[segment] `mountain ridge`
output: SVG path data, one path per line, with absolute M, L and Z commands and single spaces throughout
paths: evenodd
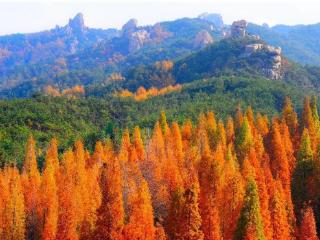
M 241 20 L 237 29 L 224 23 L 220 14 L 202 14 L 195 18 L 184 18 L 155 24 L 147 26 L 139 26 L 137 20 L 131 19 L 120 30 L 112 29 L 103 30 L 90 28 L 85 25 L 83 18 L 83 14 L 79 13 L 64 26 L 37 33 L 17 36 L 13 35 L 0 38 L 0 97 L 27 97 L 49 85 L 53 85 L 62 90 L 79 84 L 86 86 L 103 83 L 113 74 L 124 73 L 130 69 L 141 65 L 145 65 L 165 60 L 178 61 L 224 39 L 229 38 L 232 32 L 241 31 Z M 245 30 L 253 37 L 261 36 L 265 43 L 281 47 L 283 56 L 287 56 L 288 50 L 283 40 L 278 40 L 277 33 L 268 32 L 269 27 L 250 24 L 245 23 Z M 300 73 L 306 79 L 304 84 L 314 88 L 315 84 L 310 84 L 308 73 L 308 69 L 295 64 L 297 79 Z M 261 74 L 279 77 L 278 69 L 266 68 Z M 255 51 L 260 45 L 252 45 L 250 51 Z M 14 48 L 12 54 L 7 52 L 11 49 L 2 45 Z M 281 57 L 275 54 L 275 61 Z M 271 42 L 273 35 L 275 40 Z M 305 54 L 301 50 L 299 54 Z M 276 27 L 278 32 L 280 27 Z M 314 67 L 313 72 L 317 72 Z M 286 66 L 295 66 L 290 64 Z M 285 26 L 281 28 L 289 28 Z

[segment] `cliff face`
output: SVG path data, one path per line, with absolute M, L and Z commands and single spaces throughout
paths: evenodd
M 281 52 L 282 52 L 280 47 L 275 47 L 264 43 L 260 41 L 260 37 L 255 35 L 248 35 L 247 29 L 248 23 L 244 20 L 239 20 L 241 21 L 236 21 L 232 24 L 230 36 L 236 39 L 247 38 L 257 42 L 255 43 L 249 44 L 245 46 L 245 50 L 244 51 L 243 56 L 248 58 L 256 56 L 260 54 L 260 58 L 264 61 L 258 61 L 260 62 L 255 64 L 257 64 L 261 73 L 266 77 L 270 79 L 278 80 L 282 78 L 282 59 Z
M 67 27 L 71 27 L 70 28 L 74 33 L 79 34 L 84 33 L 87 28 L 84 23 L 83 13 L 79 13 L 72 19 L 70 19 L 68 24 Z
M 150 39 L 150 35 L 148 31 L 141 29 L 143 30 L 139 30 L 132 33 L 129 38 L 129 51 L 130 53 L 135 52 L 142 48 L 145 43 Z
M 155 24 L 154 26 L 150 27 L 138 27 L 138 23 L 136 19 L 131 19 L 130 21 L 125 24 L 122 28 L 121 33 L 121 37 L 127 39 L 128 43 L 128 49 L 129 53 L 133 53 L 141 49 L 145 44 L 154 42 L 158 43 L 162 41 L 166 38 L 172 35 L 163 30 L 162 26 L 159 24 Z
M 199 14 L 198 18 L 205 20 L 212 23 L 218 28 L 222 28 L 224 25 L 223 19 L 221 15 L 216 13 L 204 13 L 200 15 Z
M 248 23 L 244 20 L 234 21 L 231 27 L 231 37 L 236 38 L 242 38 L 246 36 L 247 34 L 247 29 Z
M 206 47 L 208 45 L 213 43 L 214 42 L 213 38 L 208 31 L 204 30 L 202 31 L 200 31 L 196 36 L 194 42 L 194 48 L 199 49 Z
M 282 78 L 282 61 L 281 52 L 282 52 L 280 47 L 275 47 L 265 44 L 258 43 L 254 44 L 250 44 L 245 46 L 245 51 L 244 56 L 246 57 L 250 57 L 255 54 L 264 53 L 265 60 L 263 65 L 261 67 L 261 71 L 265 77 L 269 78 L 270 79 L 278 80 Z
M 131 36 L 131 34 L 137 30 L 138 28 L 138 21 L 135 19 L 130 19 L 127 23 L 123 25 L 121 32 L 121 34 L 123 37 L 127 37 L 127 38 Z

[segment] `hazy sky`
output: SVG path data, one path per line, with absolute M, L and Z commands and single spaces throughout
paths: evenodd
M 203 12 L 212 12 L 221 13 L 226 23 L 230 23 L 235 20 L 244 19 L 257 23 L 268 23 L 269 25 L 280 24 L 307 24 L 320 22 L 320 0 L 209 0 L 104 0 L 96 1 L 84 0 L 80 1 L 76 0 L 32 1 L 6 1 L 0 0 L 0 35 L 21 32 L 33 32 L 52 28 L 56 25 L 65 25 L 69 19 L 79 12 L 84 13 L 85 23 L 88 27 L 106 28 L 113 27 L 120 28 L 129 18 L 137 18 L 139 25 L 153 24 L 160 21 L 166 20 L 170 20 L 183 17 L 194 17 Z

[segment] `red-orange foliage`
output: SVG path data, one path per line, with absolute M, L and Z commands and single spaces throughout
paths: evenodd
M 74 182 L 73 177 L 75 165 L 74 155 L 72 151 L 68 150 L 63 156 L 62 167 L 60 168 L 58 186 L 59 209 L 58 222 L 58 226 L 56 240 L 66 240 L 64 239 L 72 240 L 78 240 L 79 238 L 77 230 L 78 217 L 77 216 L 77 194 L 76 190 L 74 186 Z
M 78 96 L 83 95 L 85 94 L 85 90 L 83 86 L 81 85 L 76 85 L 70 88 L 63 89 L 62 91 L 61 91 L 53 86 L 49 85 L 50 86 L 46 86 L 44 89 L 45 94 L 49 95 L 54 97 L 65 96 L 69 97 L 74 98 Z
M 41 211 L 41 215 L 43 223 L 42 224 L 43 227 L 41 233 L 41 239 L 46 240 L 55 240 L 56 238 L 58 217 L 58 200 L 56 178 L 55 171 L 57 171 L 59 166 L 57 156 L 55 151 L 55 141 L 53 141 L 51 146 L 48 150 L 45 165 L 45 169 L 43 175 L 41 186 L 41 206 L 40 204 Z
M 291 235 L 291 228 L 288 220 L 288 216 L 286 210 L 285 198 L 283 195 L 282 197 L 283 193 L 281 182 L 277 181 L 275 183 L 273 194 L 271 197 L 270 202 L 271 218 L 271 222 L 273 226 L 273 239 L 283 240 L 288 239 L 293 239 Z
M 139 183 L 135 187 L 135 192 L 131 193 L 128 200 L 129 206 L 128 212 L 129 218 L 128 223 L 125 227 L 124 232 L 124 240 L 155 240 L 155 231 L 153 219 L 153 211 L 151 201 L 151 197 L 148 186 L 147 182 L 142 178 Z
M 316 228 L 315 220 L 312 208 L 310 207 L 309 207 L 304 210 L 304 211 L 300 229 L 300 240 L 318 240 Z
M 27 232 L 27 236 L 33 239 L 39 237 L 39 230 L 41 221 L 40 210 L 40 189 L 41 179 L 37 164 L 35 144 L 33 137 L 30 137 L 26 146 L 26 152 L 24 164 L 23 168 L 22 181 L 22 188 L 24 193 L 25 201 L 26 220 Z
M 179 222 L 179 230 L 177 235 L 177 239 L 194 240 L 204 240 L 204 235 L 201 229 L 202 221 L 199 208 L 199 202 L 198 198 L 199 190 L 199 184 L 197 178 L 198 177 L 194 177 L 193 183 L 187 187 L 183 195 L 183 202 Z
M 122 183 L 120 167 L 118 162 L 115 158 L 113 160 L 103 165 L 100 180 L 100 186 L 102 193 L 102 202 L 100 207 L 97 211 L 98 220 L 97 220 L 95 233 L 93 239 L 97 239 L 116 240 L 121 239 L 121 235 L 124 224 L 124 211 L 122 191 Z
M 297 134 L 298 126 L 298 118 L 296 113 L 293 108 L 292 103 L 289 97 L 286 97 L 285 100 L 283 109 L 282 113 L 282 117 L 286 123 L 289 128 L 291 136 L 291 137 L 295 137 L 296 132 Z
M 137 101 L 142 101 L 147 99 L 151 97 L 154 97 L 160 95 L 164 95 L 171 92 L 180 90 L 182 87 L 182 86 L 178 84 L 173 86 L 172 85 L 159 89 L 153 87 L 147 90 L 143 87 L 139 87 L 136 92 L 133 93 L 126 89 L 123 90 L 119 92 L 116 92 L 115 95 L 121 97 L 131 97 Z
M 48 146 L 42 173 L 38 170 L 35 142 L 32 137 L 28 140 L 23 168 L 21 174 L 14 166 L 7 166 L 0 170 L 0 239 L 91 240 L 194 240 L 264 239 L 268 240 L 313 239 L 317 240 L 316 223 L 313 211 L 318 215 L 320 194 L 317 185 L 319 181 L 319 150 L 315 152 L 314 145 L 318 140 L 319 119 L 314 101 L 311 103 L 306 99 L 300 126 L 306 128 L 298 130 L 299 122 L 291 104 L 287 99 L 281 118 L 274 118 L 270 127 L 267 116 L 255 115 L 250 107 L 244 115 L 239 108 L 235 119 L 228 117 L 226 125 L 211 112 L 199 116 L 198 124 L 188 120 L 180 126 L 177 122 L 169 123 L 163 111 L 151 134 L 148 129 L 141 130 L 137 127 L 125 130 L 120 144 L 115 146 L 111 139 L 97 142 L 93 153 L 86 149 L 81 141 L 77 141 L 73 149 L 66 150 L 59 161 L 57 140 L 53 139 Z M 299 227 L 295 226 L 297 216 Z
M 275 120 L 272 125 L 271 131 L 270 142 L 270 147 L 269 152 L 270 150 L 271 164 L 271 170 L 273 175 L 275 179 L 279 179 L 281 180 L 283 185 L 286 192 L 290 191 L 290 181 L 291 183 L 290 174 L 290 167 L 289 165 L 285 147 L 283 143 L 283 140 L 280 131 L 280 127 L 276 120 Z
M 143 142 L 141 136 L 140 128 L 139 127 L 135 127 L 133 137 L 133 142 L 135 150 L 137 155 L 137 159 L 140 161 L 144 161 L 145 159 L 145 151 Z
M 25 239 L 26 228 L 26 224 L 25 222 L 26 218 L 25 211 L 25 204 L 22 190 L 21 179 L 18 170 L 15 168 L 5 168 L 0 174 L 0 197 L 1 201 L 0 218 L 0 238 L 4 240 L 8 240 L 12 239 L 23 240 Z

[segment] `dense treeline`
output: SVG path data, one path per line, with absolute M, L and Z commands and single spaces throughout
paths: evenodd
M 263 43 L 263 41 L 251 38 L 237 39 L 228 38 L 214 43 L 199 51 L 195 51 L 192 46 L 193 33 L 192 34 L 185 25 L 187 33 L 191 34 L 190 39 L 185 37 L 179 40 L 175 37 L 167 39 L 159 45 L 148 45 L 138 51 L 128 55 L 124 52 L 113 55 L 106 55 L 105 49 L 88 49 L 80 53 L 67 57 L 36 64 L 18 66 L 0 76 L 0 81 L 3 85 L 0 89 L 0 98 L 16 98 L 31 97 L 36 91 L 43 91 L 48 85 L 60 90 L 71 88 L 76 85 L 83 85 L 86 89 L 87 95 L 101 95 L 101 88 L 106 93 L 110 94 L 114 90 L 127 89 L 132 92 L 141 87 L 148 89 L 153 87 L 158 88 L 163 88 L 171 85 L 189 83 L 197 80 L 223 76 L 234 76 L 252 78 L 258 80 L 265 75 L 263 68 L 272 68 L 273 55 L 265 51 L 260 51 L 252 55 L 244 57 L 246 45 L 256 43 Z M 282 62 L 282 80 L 292 86 L 309 90 L 319 89 L 319 80 L 320 72 L 319 67 L 309 67 L 296 64 L 283 57 Z M 127 44 L 127 40 L 118 42 L 119 50 L 127 48 L 121 44 Z M 118 80 L 116 84 L 114 80 Z
M 35 142 L 31 136 L 26 146 L 24 166 L 21 172 L 14 166 L 5 166 L 0 173 L 0 239 L 102 239 L 159 240 L 172 239 L 176 240 L 227 239 L 317 239 L 317 225 L 320 221 L 320 194 L 319 190 L 320 178 L 320 122 L 315 98 L 305 98 L 303 112 L 299 121 L 290 101 L 287 97 L 281 116 L 269 120 L 267 116 L 259 114 L 255 115 L 250 107 L 244 112 L 239 108 L 234 118 L 229 117 L 226 122 L 217 121 L 214 113 L 201 114 L 195 126 L 188 120 L 181 125 L 176 122 L 168 123 L 164 112 L 144 141 L 138 126 L 133 131 L 125 130 L 122 137 L 120 146 L 116 147 L 111 141 L 97 142 L 93 154 L 88 153 L 81 141 L 76 142 L 73 149 L 66 150 L 62 155 L 58 155 L 58 143 L 54 138 L 47 148 L 45 162 L 40 171 L 37 163 Z
M 122 98 L 103 94 L 103 89 L 99 88 L 95 94 L 96 98 L 86 97 L 88 98 L 71 99 L 67 97 L 52 97 L 38 96 L 28 99 L 6 100 L 0 101 L 0 164 L 15 162 L 21 167 L 24 153 L 24 145 L 31 133 L 34 137 L 39 146 L 40 163 L 44 158 L 45 149 L 51 138 L 56 137 L 59 142 L 59 150 L 62 151 L 71 146 L 76 139 L 81 138 L 87 147 L 92 151 L 96 141 L 110 137 L 119 143 L 122 130 L 127 127 L 132 128 L 136 125 L 140 126 L 142 130 L 152 129 L 162 109 L 166 112 L 168 120 L 180 123 L 190 118 L 194 123 L 201 112 L 213 111 L 217 113 L 217 117 L 223 119 L 234 113 L 238 104 L 245 108 L 250 105 L 257 111 L 270 116 L 280 112 L 282 107 L 285 96 L 289 95 L 300 114 L 304 95 L 311 92 L 303 92 L 279 81 L 268 80 L 263 78 L 220 77 L 195 82 L 182 86 L 181 90 L 149 98 L 144 101 L 134 101 L 130 98 Z M 89 95 L 93 92 L 86 91 Z

